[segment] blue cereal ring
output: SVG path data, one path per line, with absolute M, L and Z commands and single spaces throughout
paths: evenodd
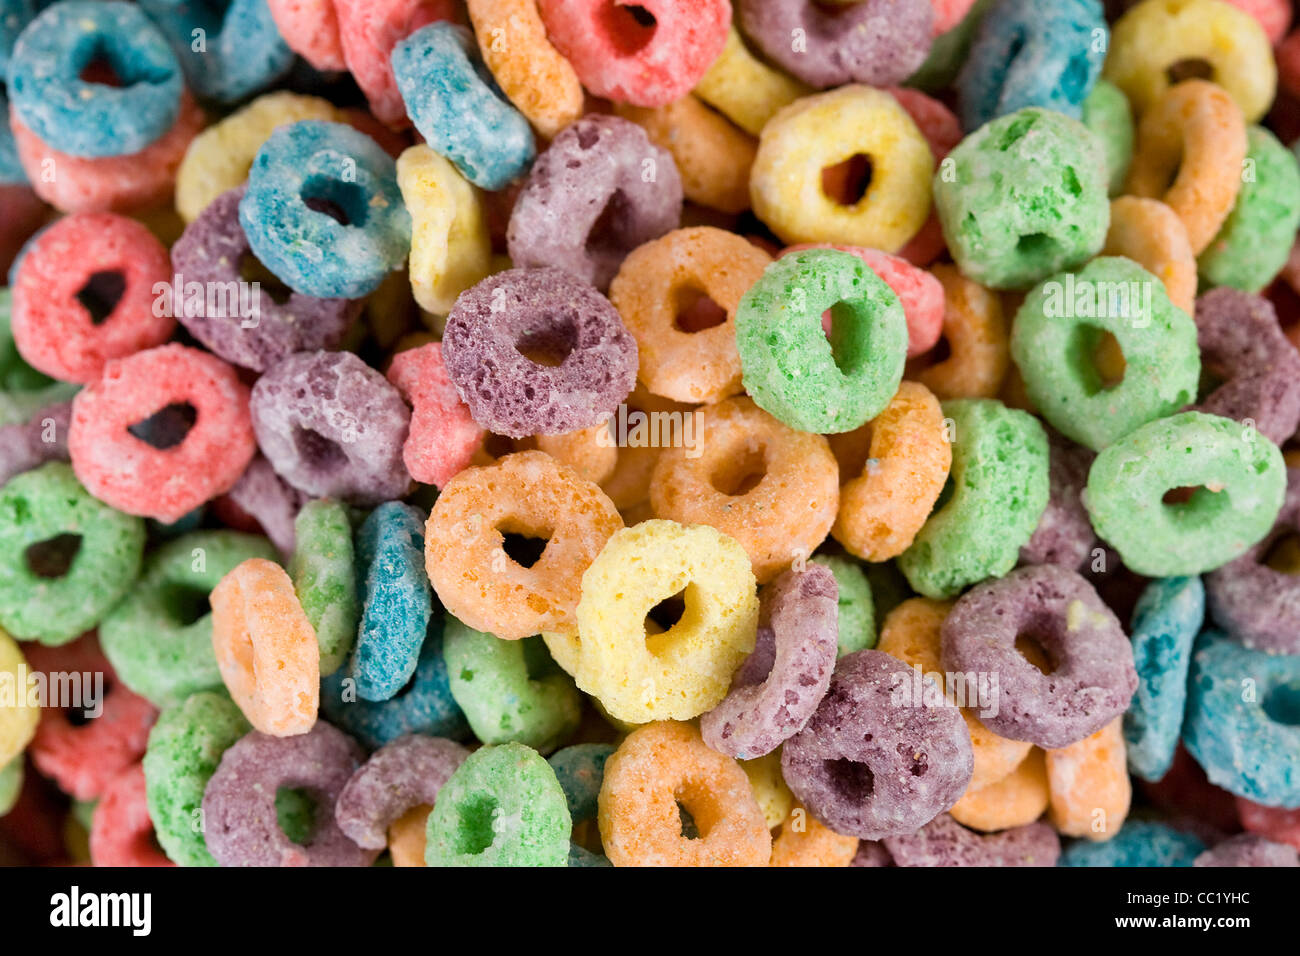
M 1101 3 L 1096 0 L 1056 0 L 1048 5 L 1035 0 L 999 0 L 982 19 L 967 59 L 957 79 L 963 129 L 970 131 L 997 117 L 1028 107 L 1044 107 L 1080 120 L 1083 103 L 1099 77 L 1108 43 L 1108 31 Z
M 425 516 L 419 509 L 396 501 L 379 505 L 362 524 L 356 536 L 356 555 L 363 606 L 349 674 L 356 682 L 357 695 L 368 701 L 384 701 L 398 693 L 414 672 L 432 614 L 431 588 L 425 571 L 423 535 Z
M 1300 655 L 1273 655 L 1248 649 L 1218 631 L 1206 630 L 1199 639 L 1192 655 L 1187 710 L 1183 733 L 1184 745 L 1205 771 L 1210 782 L 1238 796 L 1270 807 L 1300 808 Z
M 451 694 L 443 650 L 440 618 L 435 620 L 422 645 L 414 674 L 409 688 L 384 701 L 374 702 L 359 698 L 344 669 L 340 669 L 322 680 L 320 699 L 321 712 L 328 721 L 354 737 L 368 749 L 375 750 L 405 734 L 418 733 L 463 741 L 469 734 L 467 721 Z
M 166 39 L 138 7 L 129 3 L 70 0 L 54 5 L 37 16 L 21 34 L 9 59 L 7 74 L 9 94 L 18 117 L 40 140 L 63 153 L 91 158 L 137 153 L 166 133 L 178 118 L 183 87 L 182 71 Z M 102 58 L 123 83 L 118 88 L 81 80 L 82 70 Z
M 533 134 L 527 120 L 504 97 L 477 56 L 472 36 L 463 28 L 442 20 L 419 29 L 394 47 L 390 60 L 399 90 L 414 125 L 433 150 L 446 157 L 471 182 L 485 190 L 498 191 L 525 171 L 536 153 Z
M 0 0 L 0 75 L 7 74 L 9 60 L 18 37 L 36 14 L 36 0 Z
M 5 122 L 0 124 L 0 185 L 24 185 L 28 183 L 28 179 L 19 159 L 15 137 L 9 124 Z M 0 115 L 8 116 L 9 110 L 8 99 L 0 91 Z
M 308 120 L 280 127 L 264 142 L 250 169 L 247 191 L 239 206 L 239 219 L 255 256 L 295 292 L 316 297 L 359 298 L 372 292 L 409 254 L 412 221 L 401 199 L 394 160 L 374 141 L 346 124 Z M 346 224 L 312 205 L 328 204 L 346 220 Z
M 225 0 L 215 3 L 210 0 L 140 0 L 140 5 L 168 38 L 191 87 L 200 97 L 223 104 L 233 103 L 270 85 L 289 71 L 294 61 L 293 51 L 285 44 L 272 17 L 266 0 Z
M 1158 579 L 1148 585 L 1137 602 L 1132 619 L 1132 645 L 1139 686 L 1122 721 L 1130 772 L 1155 783 L 1170 769 L 1182 725 L 1187 694 L 1187 676 L 1193 643 L 1203 624 L 1205 611 L 1205 590 L 1200 578 L 1194 576 Z
M 1198 837 L 1160 823 L 1135 821 L 1125 824 L 1112 839 L 1106 842 L 1076 841 L 1062 853 L 1057 865 L 1067 867 L 1191 867 L 1196 856 L 1207 848 Z
M 548 760 L 563 791 L 574 826 L 596 818 L 598 811 L 598 797 L 603 778 L 605 762 L 617 748 L 609 744 L 588 743 L 570 746 L 557 751 Z M 606 856 L 591 851 L 571 841 L 568 862 L 568 867 L 606 867 L 612 865 Z

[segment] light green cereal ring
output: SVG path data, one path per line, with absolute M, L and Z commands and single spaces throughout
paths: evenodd
M 875 647 L 877 637 L 872 590 L 861 564 L 854 559 L 841 555 L 819 555 L 812 558 L 812 562 L 826 567 L 832 572 L 838 587 L 838 656 Z
M 1115 85 L 1100 77 L 1082 104 L 1082 122 L 1097 138 L 1103 148 L 1108 178 L 1108 196 L 1121 195 L 1133 154 L 1135 131 L 1132 111 L 1126 96 Z
M 21 753 L 0 768 L 0 816 L 7 814 L 12 808 L 16 802 L 22 787 L 24 776 L 24 757 Z
M 287 569 L 303 609 L 316 632 L 321 651 L 320 671 L 322 677 L 330 675 L 343 664 L 356 639 L 360 613 L 351 523 L 348 509 L 341 503 L 329 500 L 315 500 L 304 505 L 295 520 L 296 546 Z

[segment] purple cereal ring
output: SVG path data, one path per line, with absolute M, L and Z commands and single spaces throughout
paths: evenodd
M 459 296 L 448 319 L 441 344 L 447 373 L 476 422 L 493 433 L 519 438 L 536 434 L 561 434 L 592 427 L 612 415 L 634 387 L 639 363 L 636 343 L 611 303 L 592 286 L 559 268 L 512 269 L 488 277 Z
M 612 115 L 586 115 L 561 131 L 535 162 L 511 212 L 507 235 L 509 256 L 516 267 L 551 266 L 563 269 L 605 291 L 628 252 L 677 228 L 682 211 L 683 186 L 672 155 L 652 143 L 639 125 Z
M 36 411 L 27 421 L 0 426 L 0 486 L 16 475 L 30 470 L 48 461 L 69 461 L 67 439 L 71 416 L 71 400 L 47 406 Z
M 448 739 L 411 734 L 396 739 L 375 752 L 353 775 L 341 792 L 335 805 L 335 817 L 341 830 L 359 846 L 380 851 L 386 846 L 388 827 L 406 812 L 419 805 L 433 805 L 441 787 L 470 753 L 466 748 Z
M 962 796 L 973 774 L 973 752 L 969 732 L 957 706 L 898 699 L 898 687 L 915 679 L 911 667 L 882 651 L 862 650 L 839 658 L 828 691 L 805 728 L 784 743 L 781 762 L 783 777 L 801 804 L 816 818 L 838 833 L 871 841 L 912 832 L 950 808 Z
M 802 571 L 786 570 L 764 589 L 762 611 L 769 622 L 770 644 L 765 640 L 763 650 L 754 652 L 767 667 L 763 672 L 743 666 L 735 673 L 729 694 L 711 711 L 701 716 L 700 727 L 704 741 L 713 749 L 737 759 L 748 760 L 767 754 L 805 726 L 828 689 L 837 656 L 838 590 L 835 579 L 828 567 L 811 563 Z
M 1060 839 L 1056 832 L 1045 823 L 1037 822 L 995 833 L 980 834 L 968 829 L 946 814 L 942 814 L 912 834 L 887 838 L 883 841 L 895 864 L 902 867 L 1054 867 L 1061 852 Z
M 1082 498 L 1094 452 L 1065 438 L 1049 428 L 1049 501 L 1030 540 L 1021 548 L 1019 558 L 1021 564 L 1053 564 L 1078 571 L 1089 558 L 1097 540 Z
M 249 407 L 258 445 L 277 473 L 294 487 L 312 496 L 337 498 L 359 505 L 370 505 L 404 496 L 412 484 L 401 455 L 409 427 L 410 411 L 397 389 L 353 353 L 319 351 L 296 353 L 269 369 L 253 387 Z
M 849 866 L 854 867 L 891 867 L 896 865 L 883 843 L 876 841 L 860 840 L 856 854 Z
M 284 556 L 292 555 L 296 539 L 295 522 L 298 513 L 308 497 L 280 477 L 264 456 L 258 454 L 225 497 L 246 514 L 256 520 L 265 534 Z
M 1257 834 L 1244 833 L 1224 840 L 1196 857 L 1193 862 L 1193 867 L 1300 867 L 1300 855 L 1295 847 L 1275 842 Z
M 985 581 L 959 598 L 943 623 L 941 661 L 946 672 L 996 676 L 999 690 L 993 706 L 978 711 L 981 722 L 998 735 L 1052 749 L 1062 748 L 1090 736 L 1126 710 L 1138 683 L 1131 645 L 1119 621 L 1083 576 L 1053 564 L 1018 568 L 1002 578 Z M 1016 639 L 1027 634 L 1040 643 L 1055 669 L 1046 675 L 1017 650 Z
M 1265 652 L 1291 655 L 1300 654 L 1300 577 L 1272 569 L 1263 560 L 1278 539 L 1300 532 L 1300 469 L 1288 468 L 1286 493 L 1282 507 L 1269 534 L 1239 557 L 1206 575 L 1205 582 L 1208 608 L 1215 622 L 1232 637 L 1247 647 Z
M 252 254 L 237 212 L 247 186 L 240 186 L 217 197 L 187 228 L 171 249 L 173 299 L 171 307 L 175 317 L 195 338 L 220 357 L 236 365 L 262 372 L 294 352 L 333 348 L 341 342 L 362 308 L 362 300 L 314 297 L 291 291 L 284 303 L 277 303 L 267 290 L 244 281 L 240 264 Z M 192 299 L 190 289 L 198 289 L 199 299 Z
M 1203 364 L 1224 382 L 1194 409 L 1239 421 L 1252 420 L 1257 431 L 1278 445 L 1294 435 L 1300 422 L 1300 355 L 1283 334 L 1273 304 L 1263 297 L 1225 286 L 1217 288 L 1196 299 L 1195 316 Z
M 827 6 L 813 0 L 739 0 L 737 14 L 740 27 L 769 60 L 804 82 L 819 89 L 855 82 L 880 87 L 901 83 L 920 67 L 929 53 L 932 40 L 933 10 L 930 0 L 865 0 L 845 5 Z
M 216 770 L 207 784 L 202 801 L 205 841 L 209 850 L 220 866 L 369 866 L 379 852 L 362 848 L 346 836 L 335 821 L 334 808 L 339 794 L 364 758 L 364 751 L 353 739 L 321 720 L 308 733 L 289 737 L 272 737 L 253 730 L 225 751 Z M 309 842 L 302 845 L 291 842 L 278 825 L 275 797 L 281 788 L 306 790 L 316 801 L 315 823 Z

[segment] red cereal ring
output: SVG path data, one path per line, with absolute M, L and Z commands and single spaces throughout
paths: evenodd
M 107 363 L 102 379 L 81 390 L 74 400 L 68 443 L 73 469 L 81 483 L 98 499 L 124 512 L 172 523 L 205 502 L 233 487 L 255 455 L 256 443 L 249 413 L 249 391 L 229 365 L 209 353 L 178 344 L 168 344 Z M 171 406 L 190 407 L 196 417 L 179 441 L 159 448 L 128 430 Z M 152 429 L 164 442 L 176 438 L 160 425 Z
M 455 8 L 451 0 L 333 0 L 334 14 L 337 18 L 339 40 L 345 65 L 367 98 L 372 113 L 378 120 L 393 126 L 409 126 L 405 104 L 398 90 L 391 66 L 390 55 L 395 44 L 427 24 L 440 20 L 455 20 Z
M 29 365 L 57 379 L 85 384 L 99 378 L 107 362 L 166 342 L 176 326 L 171 316 L 156 314 L 154 283 L 170 281 L 171 267 L 167 249 L 138 221 L 110 213 L 79 213 L 62 218 L 36 237 L 19 263 L 13 286 L 12 332 L 17 349 Z
M 1261 805 L 1241 797 L 1236 797 L 1236 804 L 1241 823 L 1247 831 L 1261 835 L 1273 841 L 1300 849 L 1300 808 L 1289 809 Z
M 146 796 L 146 780 L 142 763 L 137 762 L 114 778 L 106 788 L 94 810 L 89 838 L 89 851 L 92 864 L 98 867 L 166 867 L 175 865 L 156 845 L 153 835 L 153 824 L 149 814 Z

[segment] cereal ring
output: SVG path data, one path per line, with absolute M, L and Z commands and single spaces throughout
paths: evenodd
M 740 765 L 749 779 L 753 794 L 762 811 L 769 830 L 780 826 L 790 815 L 796 804 L 793 795 L 781 776 L 780 763 L 780 747 L 770 753 L 752 761 L 741 761 Z
M 837 657 L 859 650 L 873 648 L 876 644 L 875 609 L 871 586 L 861 565 L 851 557 L 824 554 L 812 557 L 811 562 L 829 568 L 835 580 L 837 589 Z
M 565 795 L 566 803 L 574 826 L 575 836 L 570 845 L 569 866 L 612 866 L 606 857 L 592 853 L 576 841 L 576 834 L 580 827 L 589 832 L 598 815 L 598 798 L 603 781 L 605 764 L 616 749 L 613 745 L 592 743 L 570 746 L 556 752 L 548 761 Z
M 851 468 L 841 461 L 841 478 L 848 477 L 840 490 L 840 506 L 831 534 L 851 553 L 867 561 L 885 561 L 904 552 L 925 523 L 944 486 L 952 461 L 952 445 L 946 440 L 940 404 L 924 385 L 903 381 L 885 409 L 863 429 L 870 435 L 862 466 Z
M 796 807 L 791 814 L 791 818 L 782 822 L 773 840 L 772 855 L 769 865 L 776 867 L 804 866 L 809 867 L 848 867 L 857 854 L 859 839 L 840 835 L 808 816 L 803 807 Z
M 335 501 L 318 500 L 305 503 L 295 519 L 296 546 L 287 569 L 294 583 L 295 592 L 316 634 L 320 652 L 321 675 L 333 674 L 343 664 L 355 641 L 360 614 L 351 526 L 346 507 Z
M 980 713 L 980 721 L 996 734 L 1051 749 L 1067 747 L 1098 731 L 1125 711 L 1138 685 L 1132 650 L 1117 618 L 1081 575 L 1053 564 L 1022 567 L 1001 578 L 980 584 L 957 600 L 942 626 L 942 662 L 946 672 L 1000 674 L 999 704 Z M 1047 675 L 1016 648 L 1016 639 L 1031 628 L 1053 668 Z
M 1265 113 L 1275 94 L 1276 70 L 1268 39 L 1255 19 L 1231 5 L 1210 0 L 1146 0 L 1134 6 L 1115 22 L 1103 74 L 1126 94 L 1139 116 L 1154 108 L 1173 86 L 1188 82 L 1179 67 L 1189 63 L 1199 68 L 1194 75 L 1205 76 L 1228 92 L 1248 122 L 1255 122 Z
M 1059 833 L 1099 841 L 1111 838 L 1123 824 L 1130 806 L 1132 789 L 1127 770 L 1125 741 L 1121 729 L 1121 719 L 1117 718 L 1092 735 L 1066 747 L 1046 752 L 1046 769 L 1050 792 L 1049 820 Z
M 978 867 L 999 866 L 1054 867 L 1060 854 L 1060 840 L 1047 824 L 1033 823 L 995 834 L 979 835 L 970 832 L 951 816 L 941 814 L 913 834 L 886 838 L 883 842 L 895 865 L 907 867 Z
M 616 447 L 614 470 L 599 482 L 619 510 L 630 517 L 644 517 L 650 515 L 649 492 L 654 466 L 664 449 L 650 441 L 647 431 L 655 413 L 678 413 L 684 430 L 688 421 L 695 422 L 695 417 L 686 417 L 693 407 L 653 395 L 639 383 L 622 405 L 626 410 L 618 413 L 628 427 L 620 437 L 617 418 L 607 423 L 605 440 Z M 671 427 L 674 418 L 659 418 Z M 615 426 L 612 435 L 608 425 Z
M 11 479 L 0 491 L 0 625 L 21 639 L 53 645 L 65 644 L 96 625 L 129 590 L 138 575 L 145 541 L 143 521 L 121 513 L 95 499 L 78 482 L 68 464 L 53 461 Z
M 1050 795 L 1044 753 L 1041 749 L 1031 747 L 1023 760 L 1007 775 L 978 789 L 969 788 L 949 811 L 951 817 L 963 826 L 989 833 L 1030 824 L 1039 819 L 1048 808 Z
M 562 867 L 566 865 L 572 824 L 563 792 L 551 768 L 539 754 L 520 743 L 484 746 L 469 756 L 443 785 L 427 823 L 425 861 L 428 866 L 523 866 Z M 500 827 L 499 820 L 511 820 L 509 827 Z
M 414 807 L 434 804 L 440 790 L 469 755 L 469 750 L 448 739 L 412 734 L 400 737 L 377 751 L 352 775 L 338 795 L 335 805 L 335 819 L 341 831 L 360 847 L 380 851 L 388 844 L 387 831 L 397 819 Z
M 21 769 L 22 754 L 35 733 L 41 714 L 41 708 L 25 706 L 27 697 L 14 694 L 14 700 L 5 702 L 0 708 L 0 764 L 4 768 L 5 775 L 11 773 L 11 766 L 16 761 Z M 26 660 L 16 642 L 4 631 L 0 629 L 0 673 L 12 687 L 25 686 L 27 670 Z
M 991 0 L 976 0 L 956 24 L 942 33 L 936 33 L 929 53 L 925 60 L 907 80 L 910 86 L 932 92 L 951 86 L 967 56 L 976 31 L 984 14 L 991 4 Z M 948 22 L 951 18 L 941 7 L 947 0 L 933 0 L 936 28 L 942 22 Z
M 471 627 L 511 641 L 546 631 L 572 632 L 576 628 L 575 611 L 579 603 L 581 575 L 622 523 L 611 501 L 594 485 L 543 453 L 532 451 L 507 455 L 490 467 L 466 469 L 448 483 L 432 509 L 425 535 L 426 567 L 432 585 L 449 612 Z M 506 533 L 546 539 L 545 550 L 530 567 L 511 560 L 504 550 Z
M 687 94 L 722 50 L 731 20 L 731 6 L 724 0 L 699 0 L 687 5 L 661 0 L 649 0 L 637 5 L 612 4 L 603 0 L 538 0 L 538 8 L 552 43 L 571 64 L 582 84 L 594 95 L 643 107 L 660 107 Z
M 893 696 L 900 681 L 911 681 L 912 670 L 886 653 L 867 649 L 839 658 L 828 693 L 805 728 L 783 744 L 782 773 L 797 798 L 813 815 L 838 833 L 870 840 L 912 832 L 952 806 L 970 782 L 973 764 L 970 736 L 957 710 L 944 704 L 936 706 L 927 701 L 899 704 Z
M 98 380 L 107 362 L 160 344 L 170 337 L 176 322 L 156 308 L 156 284 L 169 282 L 171 271 L 166 248 L 137 221 L 105 212 L 66 216 L 44 230 L 27 246 L 15 272 L 13 288 L 12 333 L 15 345 L 27 364 L 55 378 L 84 384 Z
M 1173 209 L 1185 225 L 1192 252 L 1199 256 L 1209 245 L 1230 214 L 1242 185 L 1242 172 L 1249 142 L 1240 109 L 1220 86 L 1200 80 L 1188 80 L 1171 88 L 1143 115 L 1137 131 L 1137 144 L 1125 191 L 1138 197 L 1157 198 Z
M 288 45 L 319 72 L 346 70 L 337 15 L 333 0 L 267 0 L 267 5 L 279 31 Z
M 510 215 L 507 237 L 510 257 L 516 267 L 548 266 L 561 268 L 603 290 L 608 287 L 625 257 L 635 248 L 678 227 L 681 214 L 683 190 L 680 174 L 670 152 L 653 143 L 639 125 L 616 116 L 587 115 L 561 132 L 536 161 Z
M 231 490 L 214 503 L 214 510 L 231 524 L 239 524 L 238 519 L 224 518 L 223 509 L 236 509 L 248 517 L 272 542 L 285 557 L 293 553 L 295 541 L 294 523 L 298 512 L 306 500 L 306 496 L 283 480 L 263 456 L 257 455 Z M 172 526 L 178 533 L 186 528 Z
M 1234 797 L 1235 809 L 1240 818 L 1241 825 L 1249 831 L 1261 834 L 1272 840 L 1284 843 L 1300 849 L 1300 809 L 1290 810 L 1274 807 L 1267 807 L 1239 797 Z
M 1241 834 L 1224 841 L 1196 857 L 1192 865 L 1196 867 L 1300 867 L 1300 856 L 1294 848 L 1273 842 L 1254 834 Z
M 494 432 L 517 438 L 534 434 L 559 434 L 587 428 L 607 418 L 634 387 L 637 367 L 637 344 L 623 325 L 617 311 L 595 289 L 559 268 L 511 269 L 489 277 L 461 295 L 448 320 L 442 343 L 447 372 L 476 422 Z
M 156 848 L 154 826 L 151 820 L 146 798 L 146 779 L 142 766 L 137 763 L 120 773 L 106 788 L 95 806 L 89 837 L 89 852 L 92 865 L 99 867 L 145 867 L 172 866 L 176 865 Z
M 458 12 L 451 0 L 333 0 L 344 64 L 368 99 L 370 113 L 380 122 L 392 126 L 405 126 L 408 122 L 406 108 L 395 77 L 391 58 L 395 45 L 423 26 L 437 21 L 454 20 Z
M 1131 107 L 1126 96 L 1114 84 L 1099 78 L 1082 103 L 1081 121 L 1094 135 L 1103 147 L 1108 177 L 1108 194 L 1114 198 L 1122 193 L 1133 156 L 1135 130 Z M 1114 225 L 1114 208 L 1112 204 L 1112 228 Z
M 211 614 L 206 610 L 209 592 L 236 566 L 248 558 L 276 560 L 276 551 L 265 538 L 231 531 L 199 531 L 185 534 L 150 552 L 135 588 L 100 621 L 100 644 L 122 683 L 160 708 L 176 705 L 195 692 L 222 687 L 222 677 L 213 654 Z
M 753 136 L 758 136 L 769 119 L 782 108 L 812 91 L 807 86 L 768 65 L 750 51 L 743 37 L 733 24 L 729 29 L 724 48 L 693 88 L 692 94 L 723 114 L 735 124 Z
M 992 289 L 1025 289 L 1055 272 L 1074 269 L 1093 257 L 1103 244 L 1108 220 L 1107 186 L 1104 154 L 1099 141 L 1080 123 L 1061 114 L 1035 107 L 1002 116 L 968 135 L 945 160 L 933 180 L 934 202 L 949 250 L 964 276 Z
M 1100 452 L 1090 471 L 1084 501 L 1097 534 L 1118 552 L 1126 566 L 1140 575 L 1163 576 L 1200 574 L 1238 558 L 1268 533 L 1282 505 L 1287 479 L 1278 446 L 1249 430 L 1254 440 L 1242 441 L 1242 426 L 1225 418 L 1197 412 L 1184 412 L 1143 426 Z M 1186 503 L 1168 504 L 1161 499 L 1170 489 L 1197 488 Z
M 405 350 L 394 357 L 387 373 L 388 379 L 412 406 L 409 434 L 403 446 L 403 462 L 414 481 L 443 487 L 458 473 L 469 466 L 485 435 L 485 430 L 475 423 L 467 406 L 461 400 L 447 372 L 440 341 Z
M 1181 217 L 1161 201 L 1130 196 L 1122 196 L 1111 201 L 1109 230 L 1100 256 L 1120 256 L 1130 259 L 1161 280 L 1171 303 L 1189 315 L 1193 314 L 1197 284 L 1196 263 Z
M 826 568 L 813 564 L 800 571 L 787 570 L 775 579 L 764 594 L 774 643 L 772 663 L 766 674 L 746 674 L 744 682 L 734 676 L 727 697 L 700 718 L 702 739 L 713 749 L 739 759 L 752 759 L 772 751 L 806 724 L 829 687 L 837 649 L 836 635 L 838 589 L 833 574 Z
M 1019 559 L 1021 564 L 1056 564 L 1071 570 L 1079 570 L 1093 552 L 1097 540 L 1081 497 L 1094 456 L 1092 452 L 1063 438 L 1054 431 L 1049 431 L 1049 501 L 1032 535 L 1021 549 Z
M 264 734 L 283 737 L 308 733 L 316 722 L 319 697 L 319 650 L 314 633 L 293 590 L 292 582 L 281 567 L 263 558 L 248 558 L 226 574 L 212 591 L 212 644 L 221 676 L 233 699 L 250 723 Z
M 421 28 L 396 44 L 391 54 L 392 69 L 406 109 L 418 132 L 436 152 L 446 157 L 469 182 L 486 190 L 500 190 L 525 172 L 535 156 L 534 137 L 527 120 L 498 93 L 494 85 L 482 75 L 473 37 L 464 27 L 440 21 Z
M 234 486 L 254 456 L 257 445 L 249 415 L 249 392 L 229 365 L 200 350 L 172 343 L 107 362 L 102 378 L 79 392 L 74 402 L 68 441 L 72 466 L 83 485 L 100 500 L 120 510 L 170 523 Z M 169 414 L 172 406 L 193 409 L 194 418 Z M 165 426 L 170 419 L 180 422 L 173 429 Z M 148 441 L 152 433 L 158 445 Z M 136 437 L 140 428 L 146 437 Z
M 754 213 L 786 243 L 815 242 L 843 243 L 895 252 L 920 231 L 930 212 L 929 180 L 935 161 L 924 136 L 898 100 L 886 91 L 855 85 L 803 98 L 780 110 L 763 129 L 749 182 Z M 848 194 L 844 203 L 825 192 L 823 171 L 865 156 L 871 173 L 868 187 L 860 196 Z
M 948 346 L 949 355 L 941 361 L 918 368 L 915 378 L 941 400 L 957 398 L 991 398 L 996 396 L 1010 365 L 1008 338 L 1009 329 L 999 299 L 995 294 L 964 277 L 956 267 L 949 265 L 934 265 L 930 271 L 943 290 L 943 301 L 941 335 Z
M 225 751 L 216 770 L 206 785 L 202 802 L 207 848 L 220 866 L 369 866 L 379 853 L 356 846 L 339 827 L 334 810 L 339 794 L 365 757 L 362 750 L 351 738 L 321 720 L 306 733 L 293 737 L 268 736 L 253 730 Z M 313 824 L 303 842 L 292 841 L 277 822 L 276 794 L 283 789 L 308 790 L 315 804 Z
M 697 413 L 697 431 L 708 436 L 706 454 L 679 446 L 664 449 L 656 463 L 649 497 L 655 516 L 688 525 L 708 524 L 739 543 L 750 558 L 757 581 L 767 583 L 800 556 L 810 555 L 827 537 L 839 506 L 838 467 L 824 437 L 789 429 L 742 396 L 706 407 Z
M 965 586 L 1008 572 L 1017 562 L 1019 550 L 1031 537 L 1047 505 L 1049 492 L 1047 439 L 1039 422 L 1026 412 L 1007 408 L 995 399 L 961 399 L 943 403 L 945 431 L 954 448 L 948 482 L 953 492 L 946 498 L 941 492 L 939 504 L 897 562 L 912 588 L 926 596 L 939 599 L 956 596 Z
M 249 408 L 258 444 L 276 471 L 292 485 L 312 495 L 338 498 L 357 504 L 375 504 L 407 494 L 411 482 L 400 455 L 409 428 L 410 412 L 397 390 L 378 372 L 350 352 L 296 352 L 260 376 L 252 391 Z
M 856 256 L 834 250 L 815 249 L 786 256 L 772 264 L 741 300 L 736 312 L 736 342 L 744 373 L 744 385 L 759 406 L 790 427 L 809 432 L 843 432 L 853 430 L 881 412 L 899 387 L 907 346 L 907 327 L 899 297 Z M 829 340 L 822 329 L 822 313 L 829 308 L 834 318 Z
M 934 16 L 931 4 L 922 0 L 863 0 L 833 11 L 810 0 L 739 0 L 737 12 L 740 27 L 770 61 L 817 89 L 857 82 L 878 88 L 901 82 L 923 63 L 931 45 Z
M 397 867 L 425 867 L 424 856 L 426 847 L 425 830 L 428 817 L 432 810 L 432 806 L 422 804 L 412 808 L 398 818 L 390 825 L 387 836 L 387 843 L 392 866 Z
M 1206 849 L 1204 843 L 1194 835 L 1157 822 L 1135 821 L 1122 828 L 1111 840 L 1101 843 L 1083 840 L 1074 842 L 1063 852 L 1057 865 L 1069 867 L 1190 867 L 1196 857 Z
M 766 866 L 771 858 L 772 839 L 744 772 L 735 761 L 708 748 L 695 729 L 687 724 L 663 720 L 634 730 L 606 761 L 599 799 L 599 826 L 605 851 L 615 866 Z M 688 839 L 682 836 L 682 806 L 695 823 L 699 838 Z
M 200 691 L 163 710 L 149 735 L 148 746 L 143 759 L 147 804 L 159 844 L 173 861 L 184 866 L 216 866 L 216 861 L 207 848 L 201 827 L 197 826 L 205 787 L 216 769 L 223 753 L 251 729 L 241 712 L 223 691 Z

